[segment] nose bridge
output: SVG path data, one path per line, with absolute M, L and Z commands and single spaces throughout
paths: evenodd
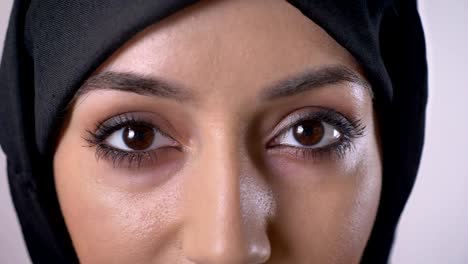
M 245 168 L 245 163 L 238 145 L 239 141 L 235 133 L 220 129 L 206 137 L 203 146 L 195 159 L 188 181 L 187 188 L 184 192 L 186 196 L 187 214 L 183 242 L 184 251 L 188 258 L 197 263 L 264 263 L 270 256 L 270 247 L 266 231 L 266 216 L 265 211 L 254 207 L 258 206 L 251 198 L 257 196 L 249 194 L 250 189 L 258 192 L 261 188 L 252 186 L 256 183 L 242 179 L 248 177 L 252 177 Z

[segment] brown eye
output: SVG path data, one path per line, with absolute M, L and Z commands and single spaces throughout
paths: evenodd
M 306 148 L 320 148 L 325 147 L 334 143 L 338 141 L 342 136 L 340 132 L 333 126 L 325 122 L 317 120 L 304 120 L 289 128 L 285 132 L 278 136 L 275 142 L 278 145 L 283 145 Z
M 151 146 L 155 138 L 155 134 L 153 129 L 146 126 L 140 125 L 134 125 L 132 126 L 128 126 L 124 128 L 122 135 L 123 142 L 131 149 L 136 150 L 145 150 Z
M 147 151 L 164 147 L 174 146 L 178 146 L 178 142 L 173 139 L 169 136 L 150 126 L 151 125 L 137 124 L 130 124 L 113 132 L 105 141 L 106 144 L 113 148 L 129 152 Z
M 311 146 L 315 145 L 320 142 L 324 135 L 325 129 L 321 122 L 313 120 L 307 120 L 298 124 L 293 127 L 293 135 L 296 140 L 301 144 L 307 146 Z

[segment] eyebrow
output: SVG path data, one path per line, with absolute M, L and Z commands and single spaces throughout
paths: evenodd
M 156 96 L 175 100 L 181 102 L 186 101 L 193 98 L 193 95 L 189 89 L 160 78 L 149 77 L 133 73 L 126 73 L 107 71 L 95 75 L 89 78 L 82 86 L 76 95 L 76 97 L 94 90 L 109 89 L 136 93 L 136 94 Z M 272 100 L 280 98 L 293 96 L 315 88 L 342 82 L 351 82 L 357 84 L 367 90 L 371 98 L 373 98 L 373 93 L 370 84 L 356 73 L 347 67 L 342 65 L 331 65 L 307 70 L 301 73 L 279 81 L 263 91 L 260 95 L 260 99 L 265 100 Z
M 188 89 L 176 84 L 160 78 L 148 77 L 143 75 L 132 73 L 126 73 L 107 71 L 95 75 L 86 80 L 85 82 L 79 90 L 77 96 L 82 95 L 94 90 L 108 89 L 122 91 L 130 92 L 142 95 L 149 95 L 171 99 L 182 102 L 192 97 L 190 92 Z
M 335 84 L 343 82 L 349 82 L 357 84 L 366 90 L 371 98 L 373 98 L 373 92 L 371 86 L 367 81 L 352 70 L 345 66 L 341 65 L 329 65 L 314 69 L 310 69 L 292 77 L 280 81 L 265 90 L 261 96 L 262 99 L 269 100 L 296 95 L 306 91 L 308 91 L 318 87 Z

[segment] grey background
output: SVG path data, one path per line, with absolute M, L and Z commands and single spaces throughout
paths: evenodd
M 468 89 L 467 85 L 468 67 L 468 0 L 422 0 L 420 4 L 420 10 L 426 33 L 430 74 L 429 80 L 430 90 L 426 142 L 420 172 L 413 192 L 401 219 L 392 256 L 392 263 L 413 264 L 468 263 L 468 154 L 468 117 Z M 7 185 L 4 156 L 0 150 L 0 263 L 30 263 L 13 208 Z M 0 0 L 0 50 L 2 50 L 5 31 L 12 0 Z M 9 129 L 4 127 L 0 122 L 0 129 Z

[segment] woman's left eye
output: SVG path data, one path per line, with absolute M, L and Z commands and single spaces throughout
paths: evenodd
M 177 142 L 171 138 L 163 134 L 156 129 L 145 125 L 127 125 L 115 131 L 110 135 L 109 135 L 105 141 L 105 144 L 113 148 L 124 151 L 133 152 L 142 152 L 169 146 L 176 146 Z
M 275 145 L 279 145 L 297 147 L 314 149 L 318 148 L 322 148 L 331 145 L 336 142 L 339 141 L 342 136 L 340 132 L 336 128 L 329 124 L 325 122 L 316 120 L 304 120 L 287 129 L 287 130 L 280 135 L 278 137 L 275 141 Z

